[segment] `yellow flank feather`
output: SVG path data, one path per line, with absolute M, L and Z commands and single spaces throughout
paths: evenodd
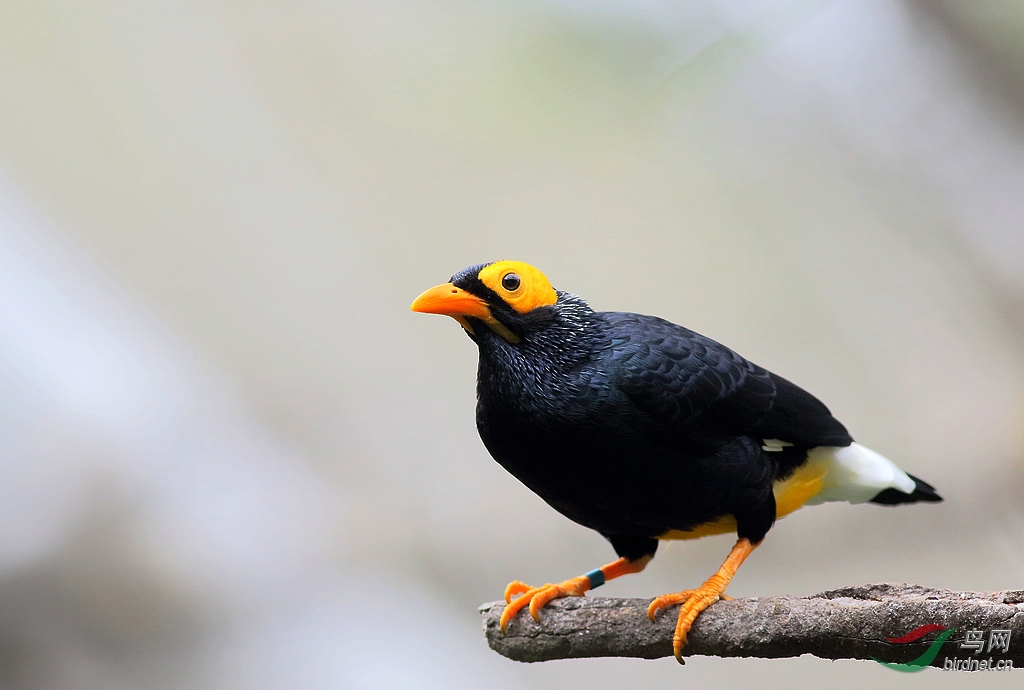
M 697 526 L 690 530 L 669 530 L 657 538 L 664 540 L 684 540 L 701 538 L 702 537 L 728 533 L 736 531 L 737 525 L 735 518 L 731 515 L 724 515 L 716 519 Z
M 776 482 L 773 488 L 776 502 L 776 517 L 781 518 L 793 512 L 801 507 L 823 488 L 825 476 L 829 469 L 829 463 L 825 461 L 817 461 L 809 460 L 790 476 L 781 482 Z
M 782 518 L 800 508 L 823 488 L 825 475 L 828 471 L 828 463 L 823 461 L 808 461 L 785 480 L 776 482 L 773 487 L 776 503 L 776 518 Z M 736 531 L 736 519 L 731 515 L 724 515 L 689 530 L 669 530 L 657 538 L 665 540 L 684 540 L 734 532 Z

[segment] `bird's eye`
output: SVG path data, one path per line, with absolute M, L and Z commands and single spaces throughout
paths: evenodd
M 502 278 L 501 283 L 502 287 L 509 292 L 513 292 L 519 288 L 521 284 L 521 279 L 519 275 L 515 273 L 508 273 Z

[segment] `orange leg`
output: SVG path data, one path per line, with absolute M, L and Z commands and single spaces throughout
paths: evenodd
M 647 555 L 633 561 L 622 558 L 584 575 L 570 579 L 558 584 L 549 583 L 538 587 L 531 587 L 520 581 L 512 581 L 506 588 L 504 596 L 507 604 L 500 618 L 501 632 L 506 633 L 508 622 L 523 608 L 529 605 L 529 611 L 534 620 L 539 621 L 539 610 L 553 599 L 570 596 L 583 596 L 585 592 L 601 585 L 607 581 L 625 575 L 642 571 L 654 555 Z
M 712 604 L 723 598 L 729 599 L 723 593 L 745 558 L 757 547 L 745 538 L 741 538 L 736 543 L 720 569 L 697 589 L 659 596 L 653 600 L 648 609 L 649 618 L 653 621 L 658 611 L 671 605 L 682 604 L 680 608 L 673 640 L 674 655 L 679 663 L 684 663 L 681 652 L 686 643 L 687 635 L 694 621 L 699 614 Z

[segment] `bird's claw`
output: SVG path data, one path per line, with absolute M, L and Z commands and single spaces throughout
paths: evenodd
M 504 598 L 507 603 L 511 603 L 513 597 L 518 594 L 522 594 L 533 588 L 529 585 L 521 581 L 516 580 L 509 583 L 506 587 L 504 593 Z
M 673 652 L 676 659 L 680 664 L 685 664 L 681 652 L 687 641 L 687 636 L 697 616 L 712 604 L 723 598 L 728 599 L 719 588 L 706 583 L 696 590 L 685 590 L 681 592 L 662 595 L 654 599 L 648 607 L 648 617 L 653 621 L 657 612 L 672 605 L 681 604 L 673 637 Z
M 653 622 L 658 611 L 668 607 L 686 602 L 693 594 L 696 590 L 685 590 L 680 592 L 661 595 L 652 600 L 648 608 L 648 617 Z
M 531 587 L 520 581 L 513 581 L 506 587 L 505 594 L 506 606 L 499 620 L 500 628 L 503 634 L 507 632 L 507 625 L 521 609 L 529 606 L 529 611 L 534 620 L 539 622 L 539 613 L 541 608 L 553 599 L 570 596 L 582 596 L 590 587 L 590 582 L 586 575 L 568 580 L 558 584 L 548 583 L 538 587 Z

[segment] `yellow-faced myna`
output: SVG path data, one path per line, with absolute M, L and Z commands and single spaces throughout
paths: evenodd
M 452 316 L 479 346 L 477 428 L 488 451 L 504 467 L 563 515 L 606 536 L 620 559 L 577 578 L 533 588 L 516 580 L 506 587 L 501 629 L 527 604 L 534 619 L 550 599 L 580 595 L 612 578 L 641 571 L 655 554 L 660 539 L 689 539 L 735 531 L 739 539 L 720 569 L 697 589 L 656 597 L 648 610 L 652 619 L 661 608 L 681 604 L 673 643 L 677 660 L 696 615 L 719 599 L 742 562 L 763 539 L 775 520 L 803 506 L 830 501 L 889 505 L 942 500 L 930 485 L 902 471 L 888 459 L 856 443 L 821 401 L 792 383 L 752 363 L 713 340 L 659 318 L 626 312 L 595 312 L 580 297 L 554 289 L 540 270 L 521 262 L 501 261 L 464 269 L 447 283 L 424 292 L 411 304 L 414 311 Z

